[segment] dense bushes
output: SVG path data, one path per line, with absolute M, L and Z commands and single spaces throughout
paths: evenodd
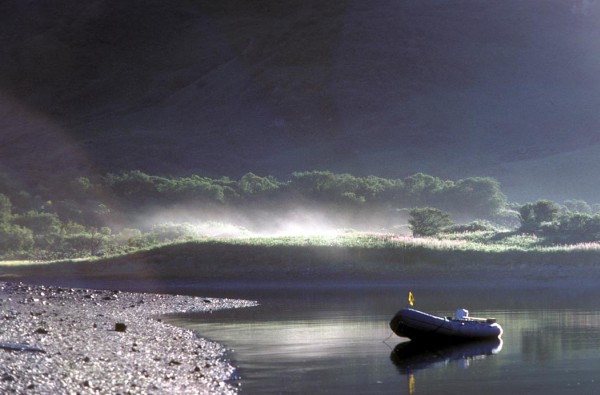
M 146 247 L 158 243 L 189 239 L 199 234 L 214 235 L 240 231 L 240 229 L 202 229 L 175 224 L 158 226 L 150 220 L 144 223 L 134 221 L 157 209 L 192 209 L 202 213 L 242 212 L 247 220 L 265 225 L 291 208 L 302 207 L 321 210 L 331 217 L 351 219 L 352 223 L 338 223 L 343 226 L 364 226 L 368 222 L 372 229 L 393 229 L 406 224 L 409 210 L 423 218 L 412 217 L 414 234 L 429 235 L 452 224 L 441 217 L 442 222 L 427 223 L 431 216 L 420 214 L 444 213 L 462 223 L 478 219 L 486 219 L 497 225 L 519 228 L 521 232 L 560 238 L 583 240 L 600 239 L 599 219 L 593 214 L 594 208 L 585 202 L 577 200 L 567 201 L 562 207 L 550 201 L 539 201 L 522 205 L 509 205 L 496 179 L 476 177 L 459 180 L 446 180 L 420 173 L 401 179 L 388 179 L 374 176 L 362 177 L 325 171 L 296 172 L 286 180 L 248 173 L 236 180 L 226 177 L 212 178 L 195 175 L 184 177 L 154 176 L 135 170 L 96 178 L 54 179 L 30 189 L 20 185 L 5 174 L 0 174 L 0 258 L 30 257 L 46 258 L 98 255 Z M 250 218 L 252 213 L 261 213 L 263 222 Z M 205 215 L 204 221 L 220 220 L 217 213 L 213 217 Z M 472 224 L 461 231 L 474 231 L 477 226 Z
M 458 233 L 481 232 L 485 232 L 496 231 L 497 227 L 486 221 L 482 221 L 478 220 L 470 223 L 464 224 L 455 224 L 448 227 L 444 229 L 445 232 L 452 233 Z
M 449 214 L 436 208 L 425 207 L 423 208 L 416 208 L 410 211 L 410 217 L 408 222 L 414 236 L 433 236 L 440 232 L 445 228 L 451 226 L 453 222 Z
M 518 208 L 521 222 L 519 229 L 520 233 L 530 233 L 544 238 L 542 243 L 549 244 L 565 244 L 596 241 L 600 241 L 600 212 L 592 213 L 592 207 L 585 202 L 581 201 L 568 201 L 562 206 L 545 199 L 541 199 L 534 202 L 526 203 Z
M 196 176 L 177 178 L 151 176 L 139 171 L 132 171 L 116 175 L 110 174 L 103 180 L 102 187 L 124 201 L 137 206 L 151 204 L 159 205 L 189 202 L 235 206 L 250 203 L 259 203 L 307 201 L 321 203 L 361 207 L 366 206 L 372 207 L 385 205 L 391 207 L 400 208 L 420 206 L 430 206 L 456 214 L 473 218 L 487 218 L 492 216 L 506 205 L 506 197 L 501 191 L 498 182 L 490 178 L 471 178 L 455 181 L 445 180 L 419 173 L 403 179 L 386 179 L 374 176 L 364 177 L 356 177 L 349 174 L 337 174 L 327 171 L 318 171 L 293 173 L 288 181 L 280 181 L 271 176 L 261 177 L 249 172 L 236 181 L 225 178 L 214 179 Z
M 548 216 L 544 218 L 548 221 L 532 221 L 529 217 L 524 218 L 519 231 L 523 233 L 529 233 L 544 237 L 544 244 L 566 244 L 595 241 L 600 241 L 600 213 L 593 214 L 585 214 L 577 212 L 565 211 L 561 213 L 554 211 Z
M 0 223 L 0 249 L 3 253 L 3 255 L 14 252 L 31 251 L 34 244 L 33 234 L 31 230 L 12 224 L 5 222 Z
M 151 176 L 139 171 L 131 171 L 116 175 L 111 173 L 103 179 L 100 186 L 105 192 L 109 192 L 123 202 L 134 206 L 180 202 L 215 203 L 222 203 L 227 199 L 237 195 L 236 191 L 229 185 L 231 181 L 225 178 L 221 179 L 213 179 L 194 175 L 189 177 L 177 178 L 171 178 L 155 176 Z

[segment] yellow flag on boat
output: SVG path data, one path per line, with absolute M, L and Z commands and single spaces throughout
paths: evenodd
M 410 306 L 413 306 L 414 304 L 414 299 L 413 295 L 411 291 L 409 291 L 408 296 L 408 302 Z

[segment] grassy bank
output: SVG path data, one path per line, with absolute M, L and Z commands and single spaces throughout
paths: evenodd
M 26 279 L 49 278 L 173 279 L 208 281 L 315 280 L 339 280 L 408 281 L 419 278 L 443 279 L 460 278 L 478 281 L 521 280 L 525 278 L 539 280 L 584 276 L 588 279 L 595 278 L 600 270 L 600 246 L 593 244 L 561 246 L 544 246 L 533 237 L 511 235 L 501 238 L 483 234 L 448 235 L 442 239 L 405 237 L 375 234 L 349 234 L 340 236 L 322 237 L 247 238 L 222 240 L 209 239 L 169 245 L 130 254 L 95 260 L 22 264 L 0 264 L 0 276 L 4 278 L 19 278 Z

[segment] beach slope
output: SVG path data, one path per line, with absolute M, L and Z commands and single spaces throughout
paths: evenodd
M 236 393 L 239 388 L 227 382 L 234 374 L 235 369 L 225 358 L 225 348 L 221 345 L 201 338 L 191 331 L 162 323 L 160 316 L 168 313 L 212 310 L 253 306 L 255 302 L 170 295 L 147 294 L 40 286 L 0 282 L 0 393 L 81 393 L 128 393 L 229 394 Z

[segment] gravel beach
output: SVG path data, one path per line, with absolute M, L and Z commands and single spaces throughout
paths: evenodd
M 221 345 L 201 338 L 191 331 L 166 324 L 160 321 L 161 314 L 246 307 L 253 306 L 256 302 L 168 295 L 131 293 L 115 291 L 78 289 L 0 282 L 0 393 L 59 394 L 230 394 L 238 393 L 238 388 L 227 382 L 236 370 L 225 358 L 225 348 Z

